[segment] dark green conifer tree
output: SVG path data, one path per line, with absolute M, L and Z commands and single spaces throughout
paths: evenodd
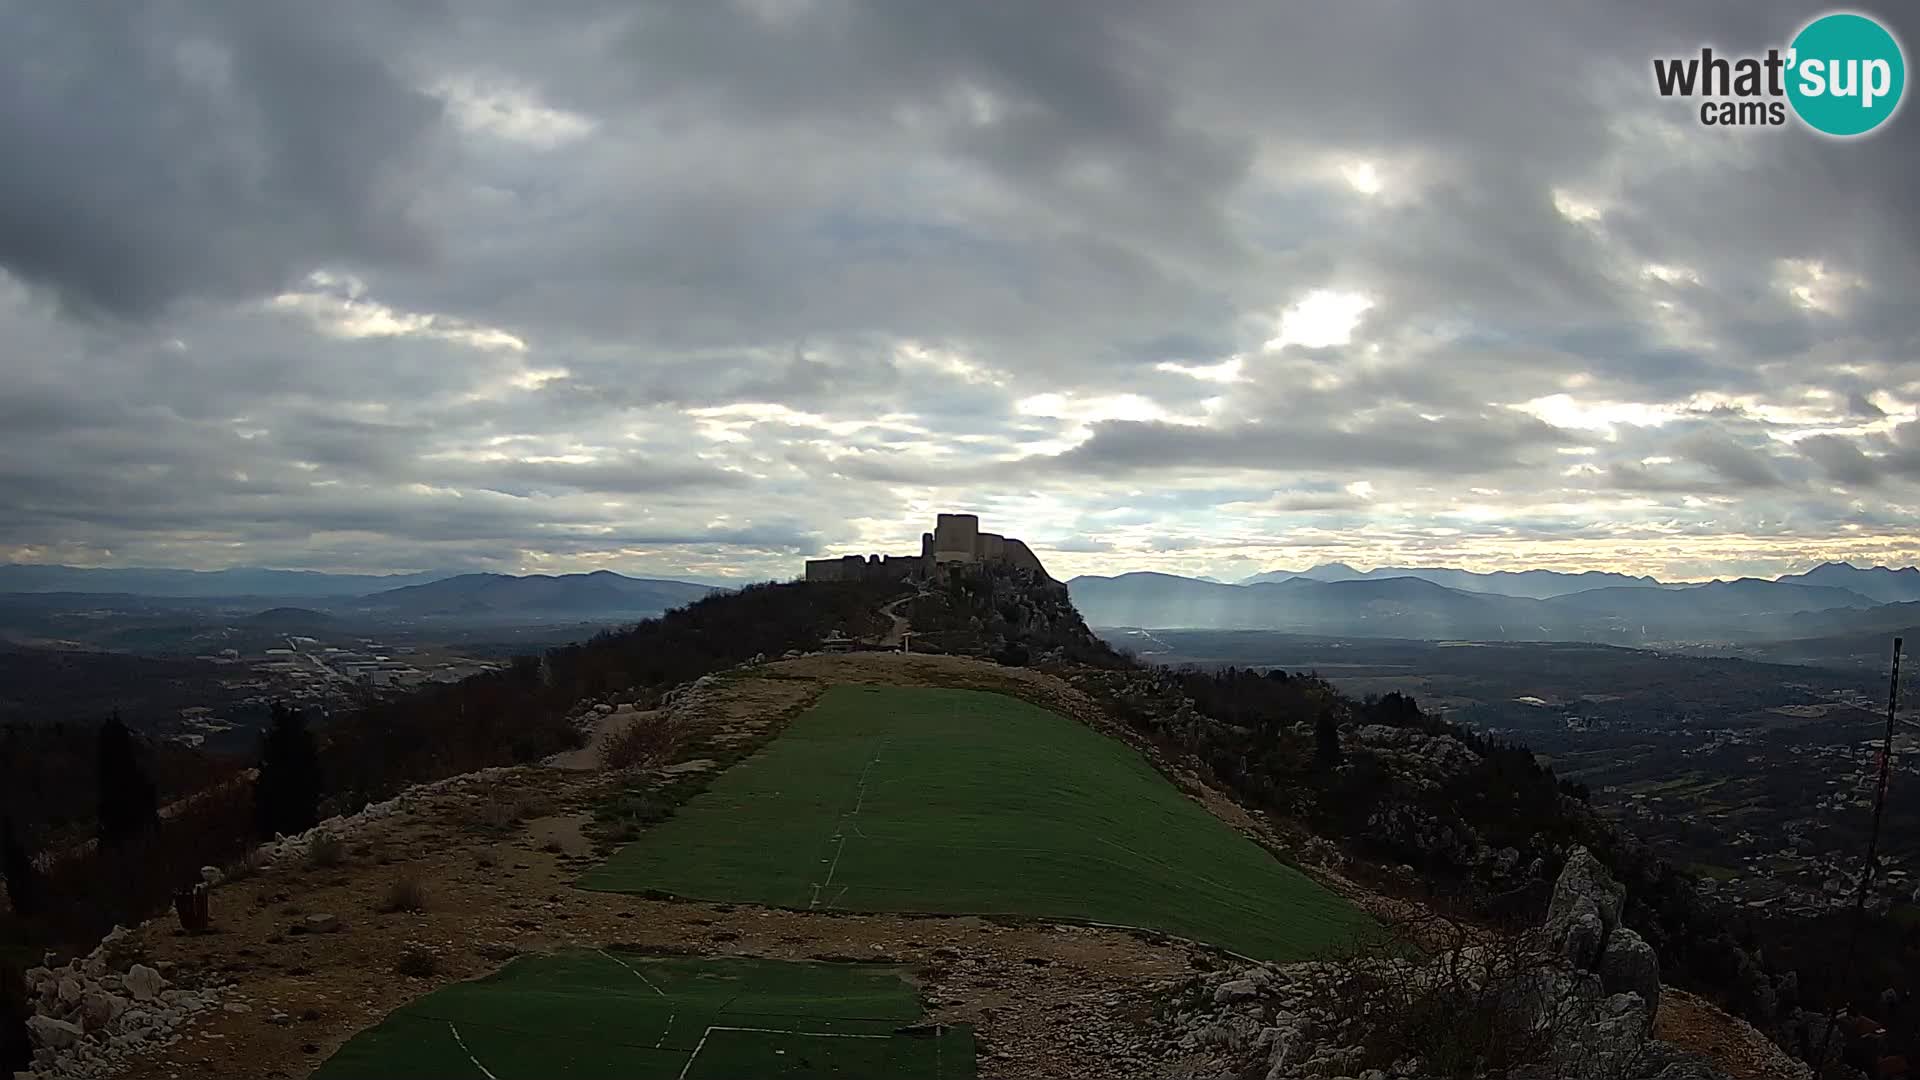
M 104 846 L 118 848 L 158 825 L 157 793 L 153 783 L 140 762 L 132 734 L 116 712 L 101 727 L 97 747 L 98 823 L 100 840 Z
M 270 838 L 277 834 L 294 835 L 317 825 L 322 782 L 316 743 L 302 712 L 277 701 L 272 707 L 272 725 L 263 739 L 259 773 L 255 788 L 255 820 L 260 836 Z

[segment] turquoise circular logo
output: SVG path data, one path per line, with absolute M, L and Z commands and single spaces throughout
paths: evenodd
M 1898 108 L 1904 89 L 1904 57 L 1898 41 L 1875 20 L 1855 13 L 1835 13 L 1820 17 L 1803 28 L 1791 42 L 1787 93 L 1794 110 L 1807 125 L 1827 135 L 1845 137 L 1868 133 L 1886 121 Z

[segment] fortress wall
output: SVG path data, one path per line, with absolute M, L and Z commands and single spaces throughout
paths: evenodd
M 947 556 L 958 555 L 967 559 L 974 558 L 977 550 L 978 516 L 970 514 L 941 514 L 937 516 L 934 543 L 936 558 L 942 561 L 949 561 Z
M 928 561 L 918 556 L 900 556 L 886 555 L 878 565 L 869 567 L 869 573 L 885 580 L 904 580 L 924 570 Z
M 812 582 L 842 582 L 884 580 L 905 580 L 923 569 L 925 561 L 917 557 L 874 554 L 869 556 L 852 555 L 832 559 L 808 560 L 805 564 L 805 580 Z
M 805 562 L 805 581 L 848 581 L 861 580 L 866 565 L 865 560 L 859 556 L 847 556 L 842 558 L 811 560 Z
M 939 565 L 988 561 L 1001 562 L 1048 577 L 1038 557 L 1022 541 L 999 534 L 979 532 L 976 514 L 939 514 L 935 531 L 922 534 L 920 556 L 871 555 L 811 560 L 805 562 L 805 581 L 903 581 L 922 573 L 931 574 Z
M 1004 561 L 1017 568 L 1028 569 L 1044 577 L 1048 576 L 1041 562 L 1028 546 L 1018 539 L 1008 538 L 1004 544 Z

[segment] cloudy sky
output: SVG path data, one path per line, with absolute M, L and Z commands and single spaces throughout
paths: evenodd
M 937 510 L 966 509 L 1034 546 L 1056 574 L 1152 569 L 1227 577 L 1316 562 L 1619 569 L 1681 577 L 1795 570 L 1829 557 L 1905 565 L 1920 558 L 1920 117 L 1909 106 L 1879 134 L 1843 143 L 1797 129 L 1714 130 L 1652 91 L 1651 58 L 1782 45 L 1820 7 L 1760 2 L 1247 3 L 754 0 L 713 3 L 167 0 L 131 6 L 0 1 L 0 561 L 106 565 L 621 572 L 707 578 L 789 576 L 808 555 L 912 549 Z M 1894 5 L 1889 25 L 1920 43 L 1920 18 Z

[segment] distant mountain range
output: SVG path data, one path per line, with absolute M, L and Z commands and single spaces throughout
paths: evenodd
M 1750 578 L 1693 585 L 1644 584 L 1603 586 L 1541 598 L 1450 587 L 1419 576 L 1380 577 L 1369 574 L 1328 581 L 1301 575 L 1243 585 L 1224 585 L 1165 574 L 1134 573 L 1111 577 L 1080 577 L 1067 582 L 1074 602 L 1089 623 L 1099 626 L 1280 630 L 1318 634 L 1439 639 L 1595 641 L 1622 644 L 1773 639 L 1843 632 L 1871 621 L 1882 605 L 1874 598 L 1846 588 Z M 1549 579 L 1535 578 L 1522 584 L 1543 588 Z
M 1367 579 L 1416 578 L 1462 591 L 1542 599 L 1608 586 L 1670 588 L 1652 577 L 1637 577 L 1610 572 L 1590 571 L 1574 574 L 1543 570 L 1507 571 L 1480 573 L 1448 568 L 1410 568 L 1384 567 L 1362 572 L 1342 563 L 1325 563 L 1300 572 L 1271 571 L 1243 579 L 1240 584 L 1254 584 L 1302 578 L 1325 582 Z
M 543 614 L 587 616 L 617 614 L 654 615 L 722 590 L 710 586 L 670 580 L 632 578 L 605 570 L 585 574 L 516 576 L 496 574 L 467 574 L 375 593 L 360 600 L 356 607 L 394 614 L 426 616 L 517 615 Z
M 0 593 L 71 593 L 116 594 L 179 598 L 255 596 L 273 598 L 305 598 L 350 597 L 447 578 L 450 572 L 428 572 L 386 575 L 340 575 L 315 572 L 251 568 L 236 568 L 213 571 L 137 568 L 111 569 L 29 564 L 0 564 Z
M 1826 563 L 1802 574 L 1784 576 L 1776 579 L 1781 582 L 1844 588 L 1884 603 L 1898 603 L 1920 601 L 1920 568 L 1910 567 L 1891 569 L 1885 567 L 1859 568 L 1846 563 Z
M 395 615 L 500 613 L 572 615 L 655 614 L 717 591 L 713 586 L 673 580 L 635 578 L 608 571 L 561 575 L 456 574 L 444 571 L 383 575 L 350 575 L 254 568 L 201 571 L 169 569 L 108 569 L 0 563 L 0 594 L 14 594 L 17 601 L 69 593 L 71 598 L 112 596 L 136 604 L 143 599 L 230 601 L 248 599 L 302 601 L 298 604 L 259 613 L 263 621 L 293 623 L 328 617 L 319 610 L 295 614 L 305 608 L 321 608 L 328 612 L 371 612 Z
M 1680 590 L 1703 584 L 1698 582 L 1666 583 L 1652 577 L 1593 571 L 1572 574 L 1545 570 L 1474 572 L 1449 568 L 1383 567 L 1361 572 L 1341 562 L 1320 564 L 1303 571 L 1273 570 L 1242 579 L 1238 584 L 1246 585 L 1302 578 L 1324 582 L 1413 577 L 1462 591 L 1544 599 L 1611 586 Z M 1823 564 L 1803 573 L 1775 578 L 1780 583 L 1847 589 L 1883 604 L 1920 600 L 1920 568 L 1856 567 L 1843 562 Z

